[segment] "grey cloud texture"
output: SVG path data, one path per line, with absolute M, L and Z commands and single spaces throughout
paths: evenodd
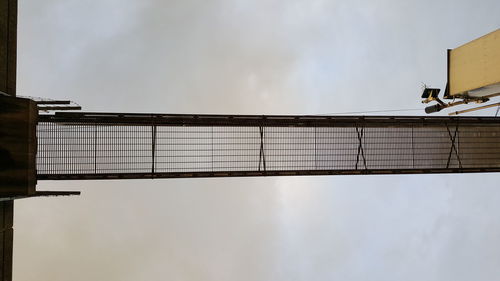
M 150 97 L 149 105 L 163 111 L 185 109 L 200 112 L 206 112 L 211 110 L 239 112 L 247 110 L 272 112 L 270 106 L 279 102 L 284 107 L 297 106 L 297 91 L 291 76 L 298 54 L 293 41 L 286 33 L 286 23 L 288 16 L 282 12 L 279 5 L 270 5 L 269 10 L 264 9 L 249 13 L 247 7 L 257 8 L 250 4 L 232 5 L 223 1 L 200 3 L 191 1 L 147 2 L 138 8 L 134 5 L 117 10 L 115 16 L 100 12 L 95 15 L 89 12 L 82 16 L 80 6 L 86 6 L 78 1 L 72 1 L 73 5 L 67 4 L 70 15 L 64 14 L 64 8 L 54 8 L 46 13 L 54 15 L 49 26 L 56 29 L 52 37 L 43 38 L 59 50 L 47 58 L 58 62 L 56 71 L 65 72 L 70 80 L 61 82 L 56 75 L 45 91 L 50 92 L 50 86 L 68 89 L 75 93 L 75 97 L 87 97 L 95 102 L 118 103 L 122 101 L 112 102 L 110 93 L 120 93 L 124 97 Z M 105 4 L 95 10 L 113 10 Z M 170 99 L 174 94 L 177 100 Z
M 430 176 L 324 177 L 87 182 L 40 182 L 39 189 L 82 189 L 83 195 L 75 198 L 33 199 L 16 202 L 15 280 L 293 280 L 498 280 L 500 225 L 498 221 L 498 175 L 434 175 Z M 71 0 L 27 1 L 20 1 L 18 86 L 20 94 L 74 100 L 90 111 L 167 112 L 175 113 L 310 114 L 386 109 L 418 108 L 421 82 L 444 87 L 446 51 L 499 27 L 500 4 L 496 1 L 239 1 L 141 1 L 123 0 L 83 1 Z

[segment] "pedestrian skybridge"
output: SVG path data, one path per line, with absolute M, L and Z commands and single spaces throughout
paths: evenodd
M 500 172 L 500 118 L 484 117 L 423 117 L 401 116 L 293 116 L 215 115 L 135 114 L 122 113 L 57 113 L 53 115 L 39 115 L 37 130 L 38 150 L 36 160 L 37 176 L 38 180 L 156 178 L 205 177 L 319 175 L 354 174 L 410 174 L 431 173 Z

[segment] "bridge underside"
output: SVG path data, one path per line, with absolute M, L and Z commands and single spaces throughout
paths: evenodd
M 37 162 L 37 179 L 42 180 L 90 179 L 170 178 L 203 177 L 286 176 L 297 175 L 463 173 L 468 172 L 500 172 L 500 118 L 461 117 L 361 116 L 266 116 L 234 115 L 188 115 L 105 113 L 62 113 L 53 115 L 40 115 L 37 130 L 38 145 Z

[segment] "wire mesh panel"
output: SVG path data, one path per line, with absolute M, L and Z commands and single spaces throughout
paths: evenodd
M 496 119 L 397 117 L 339 117 L 273 116 L 133 115 L 65 114 L 40 116 L 37 132 L 38 141 L 37 174 L 39 179 L 85 179 L 167 177 L 252 176 L 281 175 L 358 174 L 457 172 L 477 172 L 500 171 L 500 122 Z
M 166 127 L 157 127 L 156 145 L 155 148 L 155 172 L 163 173 L 170 172 L 188 172 L 207 171 L 212 169 L 213 156 L 212 151 L 212 137 L 211 128 L 203 127 Z
M 49 174 L 62 173 L 66 174 L 79 173 L 96 173 L 96 157 L 97 153 L 96 140 L 97 140 L 96 127 L 85 124 L 74 123 L 70 126 L 62 126 L 56 123 L 39 123 L 37 127 L 38 150 L 37 151 L 37 174 Z

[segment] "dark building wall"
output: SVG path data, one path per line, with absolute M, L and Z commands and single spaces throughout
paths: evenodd
M 13 242 L 13 213 L 14 203 L 13 199 L 8 201 L 0 201 L 0 248 L 0 275 L 1 281 L 8 281 L 12 280 L 12 264 Z
M 35 133 L 37 118 L 37 110 L 36 103 L 31 100 L 19 98 L 2 96 L 0 99 L 0 197 L 4 198 L 9 197 L 34 195 L 36 182 L 35 162 L 36 156 L 36 137 Z
M 16 59 L 17 37 L 17 0 L 0 0 L 0 91 L 12 96 L 16 96 Z
M 0 91 L 11 96 L 16 96 L 16 60 L 17 38 L 17 10 L 18 0 L 0 0 Z M 13 241 L 13 221 L 14 203 L 12 199 L 8 201 L 0 201 L 0 275 L 1 281 L 12 281 L 12 263 Z M 3 140 L 5 136 L 1 136 Z

